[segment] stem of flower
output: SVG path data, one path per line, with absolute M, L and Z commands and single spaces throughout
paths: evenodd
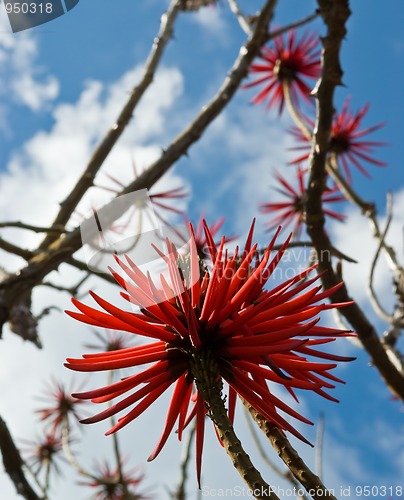
M 97 477 L 93 475 L 83 468 L 77 460 L 72 451 L 70 447 L 70 435 L 68 421 L 65 419 L 63 423 L 62 430 L 62 443 L 63 451 L 66 457 L 69 462 L 80 475 L 96 480 L 97 480 Z
M 289 469 L 283 470 L 272 462 L 260 440 L 257 432 L 256 427 L 251 418 L 249 414 L 248 405 L 243 401 L 244 406 L 247 425 L 258 451 L 265 462 L 276 474 L 290 482 L 298 491 L 301 484 L 299 482 L 292 473 Z M 296 500 L 307 500 L 307 497 L 304 495 L 298 495 Z
M 121 484 L 124 491 L 125 495 L 129 494 L 127 490 L 126 484 L 123 475 L 122 463 L 121 458 L 119 443 L 117 433 L 113 433 L 112 436 L 113 444 L 113 448 L 117 467 L 118 477 L 119 484 Z M 108 385 L 112 384 L 114 380 L 114 371 L 110 371 L 108 375 Z M 115 426 L 115 419 L 113 415 L 110 417 L 111 427 Z M 113 405 L 109 401 L 109 406 Z
M 310 496 L 315 500 L 322 500 L 325 498 L 332 500 L 336 500 L 336 497 L 332 495 L 330 491 L 324 486 L 319 477 L 312 472 L 304 462 L 296 451 L 291 445 L 282 430 L 271 424 L 250 405 L 246 405 L 252 417 L 269 440 L 273 447 L 292 473 L 295 478 L 302 484 Z
M 197 380 L 197 385 L 198 389 L 204 396 L 209 408 L 209 415 L 212 419 L 215 425 L 221 441 L 234 466 L 253 494 L 256 499 L 265 499 L 280 500 L 274 492 L 270 485 L 265 482 L 260 473 L 254 466 L 250 458 L 243 448 L 241 443 L 236 434 L 230 421 L 229 420 L 222 396 L 222 381 L 220 379 L 212 384 L 203 380 Z
M 191 450 L 196 430 L 195 422 L 188 434 L 187 440 L 184 446 L 184 454 L 181 462 L 180 469 L 180 479 L 175 493 L 173 496 L 173 500 L 186 500 L 186 494 L 185 487 L 188 475 L 187 471 L 188 465 L 191 455 Z
M 291 116 L 295 123 L 300 129 L 307 139 L 311 142 L 312 140 L 312 134 L 309 128 L 302 118 L 300 114 L 296 108 L 293 102 L 290 92 L 290 87 L 288 81 L 283 81 L 283 93 L 288 110 Z

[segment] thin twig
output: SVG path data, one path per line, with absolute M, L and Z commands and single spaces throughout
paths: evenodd
M 294 486 L 298 489 L 300 488 L 300 483 L 293 475 L 289 469 L 283 470 L 273 463 L 266 452 L 259 439 L 254 425 L 252 425 L 252 419 L 250 415 L 247 407 L 244 402 L 244 406 L 246 417 L 247 425 L 256 447 L 261 456 L 265 462 L 270 468 L 274 472 L 281 477 L 288 481 Z M 306 496 L 299 496 L 300 499 L 306 500 Z
M 59 234 L 65 231 L 63 226 L 56 227 L 52 227 L 36 226 L 24 223 L 20 221 L 11 221 L 9 222 L 0 222 L 0 228 L 18 228 L 27 230 L 32 231 L 36 233 L 47 233 L 54 232 Z
M 387 210 L 387 219 L 385 228 L 383 232 L 380 236 L 379 244 L 372 262 L 370 272 L 368 284 L 368 289 L 372 305 L 377 314 L 384 320 L 390 324 L 392 324 L 394 318 L 393 315 L 388 314 L 379 301 L 373 286 L 374 282 L 374 274 L 376 266 L 379 256 L 392 221 L 392 204 L 391 195 L 392 194 L 388 193 L 386 206 Z
M 307 124 L 303 119 L 301 114 L 296 108 L 291 95 L 290 88 L 290 84 L 287 80 L 284 81 L 282 86 L 283 90 L 283 93 L 288 110 L 291 116 L 295 123 L 299 128 L 309 142 L 313 141 L 312 140 L 312 133 L 309 128 Z
M 64 453 L 67 459 L 76 471 L 80 475 L 90 478 L 98 482 L 98 478 L 94 475 L 90 473 L 85 469 L 82 466 L 77 460 L 74 454 L 71 449 L 70 444 L 70 431 L 68 421 L 66 418 L 63 423 L 62 430 L 62 444 Z
M 320 15 L 318 10 L 317 9 L 314 13 L 300 20 L 273 31 L 269 33 L 266 41 L 268 41 L 277 37 L 283 34 L 284 33 L 302 26 L 309 23 Z
M 21 257 L 27 261 L 28 261 L 33 257 L 34 253 L 34 252 L 24 249 L 12 243 L 7 241 L 2 238 L 0 238 L 0 249 L 1 249 L 7 252 Z
M 241 11 L 238 4 L 237 0 L 228 0 L 229 6 L 233 14 L 236 16 L 242 30 L 249 36 L 251 35 L 252 31 L 251 26 L 246 17 Z
M 89 278 L 90 274 L 88 272 L 77 284 L 70 287 L 61 286 L 51 282 L 44 281 L 39 285 L 42 286 L 46 286 L 59 291 L 67 292 L 70 296 L 75 297 L 77 297 L 79 292 L 80 287 L 82 286 L 85 281 Z
M 116 280 L 114 279 L 112 275 L 104 273 L 92 271 L 88 266 L 88 264 L 79 260 L 75 258 L 71 257 L 71 258 L 66 259 L 66 263 L 70 265 L 71 265 L 79 270 L 84 271 L 89 274 L 96 276 L 110 283 L 115 284 L 116 284 Z
M 381 241 L 381 249 L 383 249 L 387 263 L 392 271 L 399 274 L 402 270 L 402 269 L 397 260 L 394 250 L 389 246 L 385 242 L 381 237 L 381 231 L 379 227 L 375 205 L 362 199 L 359 195 L 347 182 L 340 173 L 338 168 L 337 157 L 333 152 L 329 157 L 326 166 L 328 172 L 338 185 L 341 191 L 348 200 L 360 208 L 362 212 L 368 219 L 375 238 Z
M 183 455 L 180 466 L 180 477 L 178 485 L 176 491 L 174 495 L 175 500 L 186 500 L 186 488 L 185 488 L 188 475 L 188 466 L 191 455 L 191 450 L 196 430 L 195 421 L 188 433 L 187 439 L 185 443 L 183 449 Z
M 324 430 L 325 426 L 324 423 L 324 415 L 321 413 L 317 427 L 316 443 L 315 464 L 315 472 L 319 478 L 323 479 L 323 448 Z

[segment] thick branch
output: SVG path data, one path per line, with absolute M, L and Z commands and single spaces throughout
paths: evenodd
M 41 500 L 41 498 L 37 495 L 28 482 L 25 476 L 23 469 L 24 462 L 23 461 L 4 420 L 0 416 L 0 449 L 2 453 L 4 467 L 6 472 L 9 476 L 14 484 L 18 494 L 29 500 Z
M 209 413 L 215 425 L 221 441 L 235 468 L 248 486 L 250 490 L 254 492 L 254 497 L 258 499 L 269 498 L 275 500 L 279 499 L 269 484 L 266 483 L 259 472 L 252 463 L 248 455 L 243 448 L 241 443 L 236 435 L 228 417 L 221 393 L 221 387 L 218 383 L 210 385 L 197 382 L 198 388 L 204 396 L 208 403 L 209 407 Z
M 346 33 L 345 24 L 350 14 L 348 0 L 318 0 L 321 15 L 327 27 L 327 34 L 323 41 L 323 72 L 315 90 L 315 96 L 317 100 L 317 112 L 311 157 L 311 164 L 309 182 L 307 193 L 306 216 L 307 230 L 319 255 L 323 256 L 319 263 L 319 271 L 327 271 L 322 277 L 323 286 L 327 289 L 337 284 L 339 280 L 332 267 L 331 254 L 332 245 L 327 234 L 324 229 L 324 215 L 322 210 L 321 199 L 327 176 L 326 163 L 334 109 L 333 104 L 334 89 L 341 84 L 342 72 L 339 60 L 339 52 L 342 41 Z M 404 376 L 391 362 L 382 345 L 375 329 L 358 305 L 354 303 L 340 310 L 357 333 L 363 345 L 370 355 L 372 362 L 377 368 L 387 384 L 394 393 L 404 400 Z M 346 287 L 342 286 L 330 299 L 334 302 L 346 302 L 351 300 Z

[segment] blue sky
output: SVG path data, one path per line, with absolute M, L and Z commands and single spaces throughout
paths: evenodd
M 50 222 L 69 187 L 73 185 L 95 145 L 115 119 L 128 92 L 135 85 L 167 2 L 159 0 L 145 2 L 94 0 L 82 0 L 72 11 L 48 24 L 12 35 L 4 9 L 0 5 L 0 219 L 19 220 L 43 225 Z M 294 155 L 288 150 L 294 143 L 287 131 L 291 124 L 288 118 L 249 104 L 255 90 L 239 91 L 223 116 L 216 120 L 203 137 L 159 184 L 162 189 L 185 185 L 191 195 L 183 204 L 191 218 L 197 218 L 202 210 L 211 221 L 224 215 L 226 233 L 244 236 L 254 216 L 258 215 L 257 237 L 262 244 L 269 238 L 262 228 L 265 218 L 257 213 L 257 203 L 273 196 L 271 173 L 275 167 L 291 177 L 293 173 L 285 165 Z M 132 178 L 132 160 L 140 171 L 186 126 L 198 110 L 212 97 L 232 63 L 245 36 L 230 13 L 225 0 L 220 0 L 217 8 L 202 9 L 198 14 L 181 14 L 155 80 L 136 113 L 135 119 L 106 163 L 106 170 L 123 181 Z M 403 254 L 404 184 L 401 148 L 404 99 L 401 88 L 404 75 L 404 8 L 401 0 L 389 0 L 388 9 L 370 6 L 368 0 L 355 0 L 342 53 L 345 87 L 337 90 L 336 103 L 339 108 L 347 95 L 351 95 L 352 108 L 358 110 L 368 102 L 372 105 L 364 120 L 364 127 L 383 122 L 387 125 L 370 137 L 389 144 L 377 150 L 376 157 L 390 164 L 386 169 L 370 165 L 371 180 L 355 174 L 353 183 L 364 198 L 376 201 L 383 218 L 386 189 L 395 191 L 395 219 L 389 238 L 401 259 Z M 342 401 L 338 405 L 313 396 L 303 396 L 299 409 L 315 422 L 325 413 L 324 482 L 336 490 L 342 485 L 378 484 L 399 485 L 404 467 L 403 408 L 391 398 L 364 351 L 343 340 L 334 349 L 359 358 L 336 372 L 347 384 L 336 389 L 333 395 Z M 0 357 L 1 414 L 15 435 L 26 438 L 36 433 L 34 421 L 26 422 L 26 413 L 37 407 L 34 398 L 52 372 L 67 382 L 73 378 L 62 366 L 65 356 L 79 356 L 91 337 L 88 329 L 55 311 L 40 324 L 45 348 L 40 352 L 5 330 Z M 121 433 L 132 463 L 143 465 L 148 484 L 156 488 L 158 498 L 164 498 L 164 486 L 174 487 L 178 473 L 176 462 L 182 449 L 174 437 L 153 464 L 144 464 L 162 430 L 161 413 L 166 409 L 162 403 Z M 367 273 L 375 248 L 367 223 L 356 209 L 345 204 L 342 208 L 351 223 L 329 225 L 337 247 L 357 259 L 359 264 L 344 264 L 344 272 L 352 294 L 383 332 L 384 326 L 371 311 L 366 294 Z M 208 433 L 202 483 L 212 488 L 228 488 L 242 484 L 212 433 Z M 310 14 L 315 8 L 314 1 L 280 0 L 275 23 L 280 26 Z M 87 465 L 91 463 L 89 450 L 96 449 L 107 457 L 110 444 L 104 436 L 105 424 L 89 428 L 80 453 Z M 41 287 L 33 298 L 37 312 L 50 302 L 62 309 L 69 307 L 69 297 Z M 65 477 L 55 480 L 51 498 L 62 500 L 79 495 L 74 478 L 67 471 Z M 376 285 L 387 306 L 391 306 L 391 279 L 382 264 L 376 276 Z M 240 408 L 236 426 L 258 466 L 263 466 L 248 435 Z M 30 234 L 8 230 L 1 233 L 21 245 L 32 246 L 36 240 Z M 12 270 L 17 269 L 22 262 L 1 251 L 2 267 Z M 5 491 L 7 499 L 17 498 L 7 477 L 0 475 L 0 490 Z M 52 275 L 56 281 L 73 280 L 78 276 L 64 267 Z M 309 464 L 314 464 L 314 451 L 292 440 Z M 115 292 L 103 284 L 94 283 L 101 295 L 113 297 Z M 260 2 L 240 1 L 240 6 L 253 12 Z M 315 428 L 298 428 L 311 440 L 315 440 Z M 190 498 L 197 498 L 191 463 Z M 283 483 L 262 469 L 271 484 Z M 103 381 L 94 377 L 87 383 L 93 388 Z M 324 33 L 320 20 L 309 27 Z M 87 211 L 92 198 L 81 206 L 83 212 Z

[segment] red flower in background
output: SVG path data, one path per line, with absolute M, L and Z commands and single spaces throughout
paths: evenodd
M 287 85 L 294 105 L 298 105 L 300 96 L 308 103 L 311 90 L 305 79 L 316 79 L 320 76 L 321 70 L 319 39 L 318 34 L 305 32 L 299 41 L 295 30 L 289 30 L 286 41 L 282 35 L 273 39 L 274 48 L 263 46 L 259 57 L 263 62 L 251 64 L 249 75 L 260 75 L 257 79 L 245 85 L 244 89 L 263 84 L 263 89 L 251 100 L 255 104 L 260 104 L 268 99 L 267 108 L 279 106 L 279 114 L 283 111 L 285 101 L 284 86 Z
M 95 472 L 91 480 L 87 482 L 80 482 L 79 484 L 98 489 L 92 498 L 94 500 L 125 500 L 129 499 L 136 500 L 144 500 L 149 498 L 139 493 L 136 490 L 144 479 L 144 475 L 138 472 L 138 467 L 128 470 L 122 470 L 121 478 L 118 467 L 112 468 L 107 461 L 99 463 L 95 465 Z
M 305 184 L 305 176 L 307 169 L 297 168 L 297 178 L 298 184 L 297 188 L 293 187 L 280 173 L 276 172 L 274 175 L 281 187 L 275 189 L 284 196 L 289 201 L 278 202 L 260 203 L 259 207 L 261 212 L 275 214 L 267 223 L 268 230 L 272 230 L 281 225 L 285 227 L 294 222 L 293 230 L 297 238 L 300 237 L 302 226 L 304 210 L 304 200 L 306 187 Z M 337 186 L 335 188 L 324 190 L 322 198 L 323 203 L 331 203 L 345 201 L 345 197 L 339 193 Z M 329 209 L 323 208 L 325 215 L 341 221 L 345 221 L 345 216 Z
M 58 474 L 60 473 L 59 467 L 56 459 L 64 459 L 62 452 L 63 447 L 61 438 L 56 436 L 53 432 L 45 433 L 45 435 L 36 441 L 24 441 L 29 447 L 22 451 L 27 455 L 27 463 L 32 467 L 33 473 L 37 475 L 44 469 L 47 476 L 52 470 Z
M 78 409 L 78 406 L 82 406 L 83 401 L 75 398 L 71 396 L 72 389 L 66 390 L 62 383 L 54 381 L 46 388 L 46 396 L 38 398 L 48 403 L 48 407 L 35 411 L 39 414 L 41 421 L 47 421 L 51 426 L 51 433 L 61 432 L 64 425 L 70 426 L 70 417 L 78 421 L 82 418 Z
M 329 149 L 329 153 L 335 156 L 339 168 L 341 165 L 348 181 L 351 181 L 350 165 L 354 165 L 365 176 L 370 177 L 370 175 L 360 162 L 367 162 L 379 166 L 387 166 L 385 162 L 378 161 L 371 156 L 374 147 L 387 145 L 385 143 L 376 141 L 366 141 L 361 139 L 365 136 L 383 127 L 383 123 L 360 130 L 361 122 L 369 108 L 369 104 L 366 105 L 355 114 L 348 109 L 350 101 L 348 97 L 344 103 L 341 113 L 335 115 L 333 119 Z M 293 148 L 295 150 L 305 150 L 303 154 L 291 162 L 293 164 L 298 164 L 308 159 L 310 154 L 311 145 L 309 139 L 304 135 L 300 129 L 296 127 L 292 127 L 291 132 L 299 142 L 304 143 L 304 145 Z M 306 119 L 310 126 L 314 128 L 314 122 L 306 117 Z
M 111 331 L 107 330 L 102 334 L 97 331 L 92 332 L 97 338 L 100 342 L 100 344 L 88 344 L 84 345 L 84 347 L 95 350 L 110 351 L 115 351 L 125 349 L 134 346 L 134 339 L 129 337 L 121 332 Z
M 150 340 L 147 344 L 117 351 L 83 355 L 83 359 L 67 359 L 66 366 L 72 370 L 88 372 L 148 366 L 121 380 L 105 387 L 73 395 L 99 404 L 124 396 L 121 400 L 83 422 L 96 423 L 122 411 L 127 411 L 106 434 L 111 434 L 134 420 L 172 386 L 173 390 L 162 435 L 149 459 L 154 459 L 160 452 L 177 422 L 179 440 L 190 420 L 196 418 L 196 457 L 198 483 L 200 479 L 206 411 L 209 403 L 201 392 L 201 372 L 205 383 L 226 382 L 229 388 L 228 415 L 233 420 L 237 395 L 244 399 L 273 424 L 308 442 L 280 412 L 304 422 L 311 423 L 270 392 L 270 383 L 282 384 L 293 396 L 295 389 L 311 390 L 333 401 L 324 389 L 334 388 L 333 382 L 342 382 L 330 373 L 338 362 L 352 359 L 318 351 L 315 347 L 331 342 L 337 337 L 351 335 L 346 331 L 318 326 L 318 315 L 324 310 L 345 305 L 323 303 L 340 286 L 324 291 L 316 283 L 319 277 L 307 278 L 313 267 L 268 290 L 264 288 L 285 252 L 289 238 L 275 255 L 270 256 L 277 236 L 272 240 L 261 257 L 257 251 L 257 245 L 252 246 L 253 226 L 250 231 L 243 252 L 236 249 L 231 256 L 224 248 L 224 236 L 219 247 L 214 244 L 212 235 L 205 224 L 204 229 L 209 248 L 212 271 L 200 270 L 200 262 L 194 241 L 187 259 L 188 273 L 180 272 L 178 264 L 180 258 L 174 246 L 168 242 L 168 254 L 165 258 L 170 276 L 170 285 L 162 274 L 160 288 L 127 257 L 125 262 L 116 257 L 116 261 L 125 277 L 112 270 L 113 275 L 123 290 L 120 295 L 131 304 L 139 305 L 140 312 L 119 308 L 90 291 L 100 310 L 71 299 L 79 312 L 67 311 L 70 316 L 87 324 L 129 332 Z

